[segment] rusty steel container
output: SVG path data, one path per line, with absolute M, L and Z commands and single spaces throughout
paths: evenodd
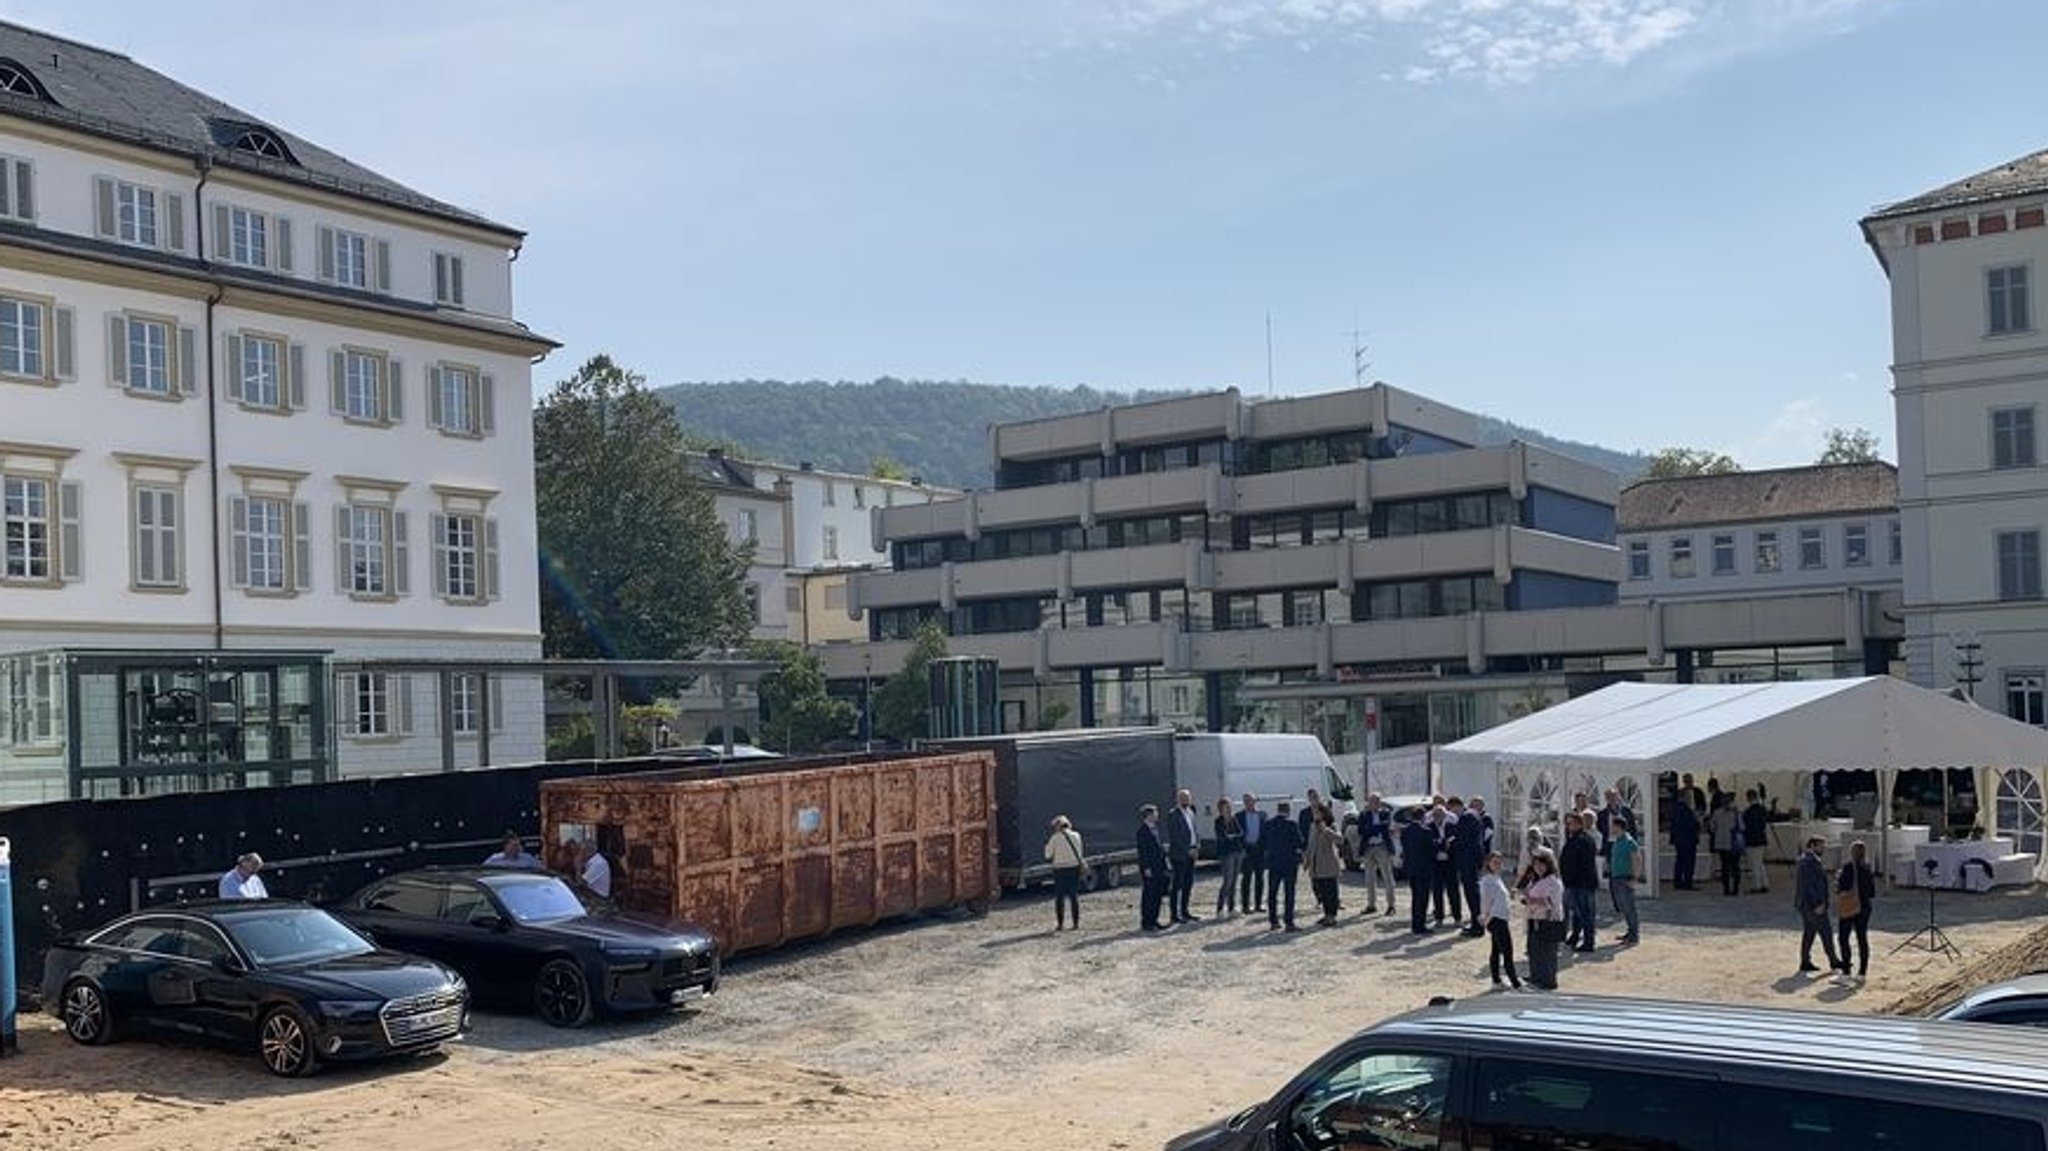
M 545 781 L 540 792 L 542 831 L 550 865 L 566 872 L 570 844 L 592 836 L 613 866 L 613 901 L 623 909 L 694 922 L 710 931 L 726 954 L 784 944 L 922 911 L 962 906 L 978 910 L 997 897 L 994 756 L 984 749 L 860 756 L 701 766 L 667 772 Z

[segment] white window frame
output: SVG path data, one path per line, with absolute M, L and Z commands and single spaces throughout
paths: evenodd
M 2048 725 L 2048 672 L 2037 668 L 2006 669 L 2003 678 L 2007 717 L 2036 726 Z
M 165 229 L 159 211 L 159 194 L 155 188 L 116 179 L 113 183 L 115 202 L 115 238 L 126 244 L 154 248 L 162 246 L 159 238 Z
M 1825 529 L 1815 526 L 1804 526 L 1797 529 L 1796 539 L 1799 552 L 1799 570 L 1825 570 L 1828 566 Z
M 1783 570 L 1782 548 L 1778 532 L 1774 529 L 1756 531 L 1753 542 L 1754 572 L 1758 574 L 1776 573 Z
M 480 730 L 481 677 L 474 673 L 463 673 L 450 676 L 450 720 L 451 734 L 457 737 L 476 736 Z
M 56 581 L 58 573 L 59 496 L 57 479 L 50 475 L 0 474 L 0 583 L 46 585 Z
M 238 205 L 227 205 L 226 210 L 228 221 L 228 258 L 230 262 L 251 268 L 268 269 L 272 263 L 270 217 L 265 213 Z
M 476 366 L 443 362 L 429 366 L 427 373 L 428 423 L 445 435 L 466 438 L 481 438 L 495 433 L 495 382 L 493 377 Z
M 263 496 L 245 497 L 245 519 L 242 531 L 244 586 L 253 591 L 282 593 L 291 590 L 291 537 L 292 502 L 287 498 Z
M 1991 443 L 1990 465 L 1995 470 L 2037 467 L 2039 459 L 2036 413 L 2034 405 L 2014 405 L 1993 408 L 1989 414 Z M 2008 426 L 2000 428 L 2002 418 Z
M 465 513 L 444 514 L 441 518 L 442 531 L 437 541 L 442 556 L 441 571 L 445 585 L 444 598 L 462 601 L 476 601 L 486 598 L 484 573 L 484 516 Z
M 2030 265 L 2024 262 L 1986 268 L 1984 275 L 1986 295 L 1986 334 L 1993 337 L 2029 334 L 2033 329 L 2031 319 Z
M 391 677 L 383 673 L 360 672 L 351 674 L 349 687 L 350 719 L 348 734 L 359 739 L 389 738 L 395 734 L 391 705 Z
M 183 591 L 185 587 L 183 486 L 157 483 L 133 483 L 130 487 L 131 586 L 139 590 L 164 591 Z
M 346 577 L 341 590 L 354 599 L 387 599 L 396 595 L 396 552 L 394 522 L 398 514 L 388 504 L 351 502 L 340 506 L 342 521 L 338 526 L 338 542 L 343 550 L 341 564 Z
M 1872 564 L 1868 524 L 1844 524 L 1843 531 L 1843 567 L 1868 567 Z
M 17 295 L 0 295 L 0 377 L 44 381 L 54 377 L 51 323 L 52 308 L 44 301 Z
M 1676 579 L 1687 579 L 1695 577 L 1697 568 L 1691 535 L 1671 537 L 1668 542 L 1667 551 L 1667 564 L 1670 577 Z
M 230 496 L 227 516 L 229 584 L 253 597 L 289 597 L 312 590 L 312 506 L 297 499 L 297 483 L 304 476 L 297 473 L 265 473 L 243 474 L 244 490 Z
M 386 389 L 381 359 L 373 353 L 348 349 L 344 354 L 343 392 L 344 396 L 344 416 L 353 421 L 372 423 L 385 423 L 385 399 Z
M 1737 557 L 1736 538 L 1733 533 L 1715 533 L 1710 536 L 1710 573 L 1717 576 L 1737 574 Z
M 31 747 L 60 747 L 66 738 L 66 695 L 62 652 L 0 657 L 0 746 Z
M 758 514 L 753 508 L 739 509 L 737 528 L 737 534 L 740 542 L 744 543 L 753 542 L 758 542 Z
M 821 543 L 823 560 L 827 562 L 837 562 L 839 558 L 839 533 L 836 525 L 824 525 L 822 529 L 822 536 Z
M 127 321 L 126 389 L 131 392 L 155 396 L 168 396 L 172 394 L 172 360 L 175 330 L 173 325 L 161 319 L 130 316 Z
M 368 290 L 372 274 L 370 265 L 372 246 L 371 238 L 363 233 L 332 227 L 328 232 L 328 249 L 327 258 L 331 273 L 330 282 L 340 286 Z

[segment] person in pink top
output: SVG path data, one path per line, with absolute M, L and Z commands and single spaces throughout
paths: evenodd
M 1539 848 L 1532 859 L 1533 879 L 1525 891 L 1525 901 L 1531 928 L 1530 985 L 1542 990 L 1556 990 L 1558 947 L 1563 935 L 1565 889 L 1558 874 L 1555 856 L 1548 848 Z

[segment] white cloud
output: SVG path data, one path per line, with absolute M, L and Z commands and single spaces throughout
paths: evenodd
M 1753 438 L 1730 453 L 1747 468 L 1766 468 L 1812 463 L 1824 447 L 1826 430 L 1831 426 L 1827 406 L 1820 397 L 1800 397 L 1783 402 Z
M 1688 40 L 1717 36 L 1764 43 L 1813 27 L 1833 25 L 1884 0 L 1109 0 L 1102 8 L 1106 40 L 1116 45 L 1172 36 L 1237 49 L 1270 41 L 1387 34 L 1417 59 L 1401 62 L 1384 73 L 1410 83 L 1430 83 L 1449 77 L 1476 79 L 1491 85 L 1521 85 L 1548 74 L 1581 67 L 1622 67 Z

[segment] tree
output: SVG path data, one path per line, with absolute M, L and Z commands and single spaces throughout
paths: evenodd
M 1071 712 L 1071 707 L 1063 700 L 1056 699 L 1048 701 L 1041 707 L 1038 726 L 1040 730 L 1056 730 Z
M 929 668 L 932 662 L 948 654 L 945 632 L 936 621 L 927 621 L 917 630 L 902 668 L 874 692 L 872 699 L 873 724 L 878 735 L 901 742 L 928 736 L 931 688 Z
M 1708 450 L 1678 447 L 1669 447 L 1652 454 L 1646 473 L 1647 478 L 1668 478 L 1731 473 L 1741 471 L 1741 466 L 1729 456 Z
M 709 493 L 693 479 L 681 455 L 685 438 L 668 406 L 644 389 L 642 378 L 599 354 L 555 388 L 534 413 L 534 445 L 543 643 L 550 658 L 673 659 L 739 643 L 752 624 L 743 585 L 751 550 L 734 546 L 722 528 Z
M 757 690 L 761 708 L 762 746 L 794 756 L 819 751 L 835 741 L 850 739 L 859 716 L 853 704 L 827 695 L 827 680 L 818 655 L 788 641 L 764 641 L 752 645 L 752 658 L 777 661 L 778 669 L 761 680 Z
M 1875 462 L 1880 458 L 1878 452 L 1879 440 L 1876 434 L 1867 429 L 1858 427 L 1854 429 L 1835 427 L 1826 432 L 1826 446 L 1816 462 L 1820 464 L 1842 464 Z
M 887 453 L 877 453 L 871 458 L 869 470 L 870 476 L 877 479 L 895 481 L 907 481 L 910 477 L 910 473 L 906 467 Z

